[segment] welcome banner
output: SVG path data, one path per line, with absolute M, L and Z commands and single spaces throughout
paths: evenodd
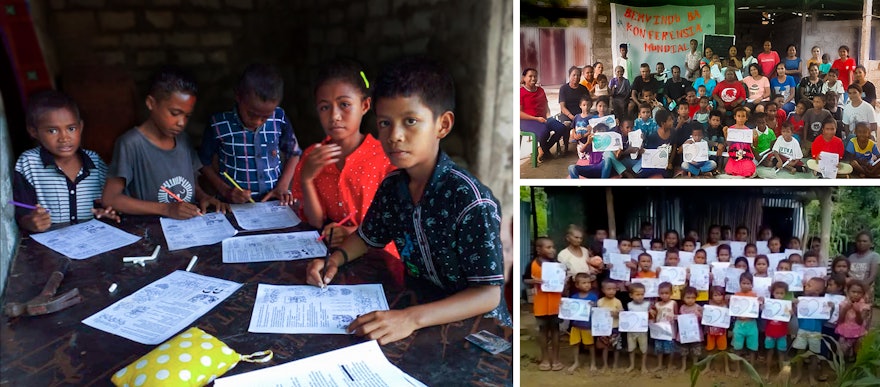
M 619 45 L 626 42 L 629 47 L 628 55 L 630 66 L 629 72 L 631 81 L 638 75 L 640 63 L 648 63 L 653 73 L 657 62 L 664 62 L 667 72 L 674 64 L 682 68 L 682 77 L 685 73 L 684 66 L 686 54 L 690 49 L 689 43 L 692 38 L 699 42 L 698 50 L 702 48 L 703 34 L 715 34 L 715 6 L 681 6 L 635 7 L 613 3 L 611 9 L 612 25 L 612 50 L 614 58 L 619 57 Z

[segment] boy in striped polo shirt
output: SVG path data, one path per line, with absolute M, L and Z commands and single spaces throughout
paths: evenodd
M 453 322 L 484 314 L 498 319 L 504 325 L 511 326 L 511 319 L 501 292 L 504 279 L 500 224 L 501 216 L 498 202 L 487 187 L 450 159 L 439 147 L 440 140 L 450 133 L 454 122 L 455 91 L 452 77 L 437 65 L 427 60 L 410 58 L 394 63 L 377 78 L 374 93 L 379 139 L 392 164 L 400 169 L 388 173 L 382 182 L 357 233 L 351 235 L 331 254 L 324 274 L 324 259 L 312 260 L 307 271 L 307 283 L 322 287 L 330 283 L 340 266 L 363 255 L 368 247 L 381 248 L 393 240 L 400 254 L 406 276 L 407 288 L 414 290 L 423 303 L 400 310 L 376 311 L 360 316 L 349 325 L 348 331 L 385 344 L 406 338 L 420 328 Z
M 13 185 L 13 199 L 19 203 L 35 205 L 36 209 L 16 207 L 15 217 L 20 227 L 31 232 L 44 232 L 54 223 L 75 222 L 104 217 L 120 221 L 113 208 L 99 209 L 93 207 L 96 199 L 100 199 L 103 186 L 106 178 L 107 166 L 95 152 L 79 148 L 83 124 L 76 103 L 68 96 L 58 91 L 50 90 L 32 95 L 28 101 L 26 121 L 28 134 L 41 144 L 37 147 L 23 152 L 16 162 Z

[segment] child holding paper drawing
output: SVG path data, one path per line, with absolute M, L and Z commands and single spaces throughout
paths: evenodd
M 535 290 L 533 311 L 539 330 L 538 340 L 541 351 L 541 361 L 538 369 L 543 371 L 552 370 L 557 371 L 565 368 L 559 360 L 559 321 L 558 316 L 561 297 L 561 293 L 555 292 L 545 292 L 541 290 L 542 264 L 546 262 L 557 262 L 555 249 L 553 241 L 548 237 L 540 237 L 535 240 L 535 257 L 530 265 L 531 278 L 523 281 L 527 285 L 533 285 Z
M 728 175 L 746 177 L 753 177 L 756 173 L 756 167 L 754 162 L 755 156 L 752 150 L 752 143 L 733 142 L 728 144 L 726 148 L 730 156 L 725 165 L 725 171 Z M 739 107 L 734 110 L 734 115 L 735 125 L 729 127 L 724 130 L 725 138 L 727 138 L 728 129 L 749 129 L 746 125 L 748 118 L 748 114 L 744 107 Z
M 440 140 L 449 134 L 455 121 L 455 88 L 452 76 L 438 65 L 426 59 L 410 58 L 394 62 L 377 77 L 373 94 L 380 142 L 391 163 L 400 169 L 388 174 L 381 184 L 357 233 L 350 235 L 328 258 L 311 260 L 307 272 L 307 283 L 323 287 L 330 283 L 341 265 L 365 255 L 368 247 L 381 248 L 394 240 L 409 279 L 406 284 L 427 302 L 400 310 L 376 311 L 360 316 L 349 325 L 348 331 L 385 344 L 409 337 L 416 329 L 457 321 L 484 314 L 497 319 L 504 325 L 510 325 L 511 320 L 502 295 L 504 280 L 499 204 L 489 189 L 448 157 L 439 147 Z M 539 313 L 554 321 L 546 332 L 559 330 L 555 323 L 560 297 L 554 294 Z M 545 336 L 554 336 L 552 355 L 545 358 L 546 364 L 557 369 L 564 368 L 558 359 L 558 333 Z M 542 248 L 551 251 L 541 257 L 556 259 L 552 241 L 542 241 Z M 323 276 L 325 261 L 329 263 Z
M 856 280 L 852 280 L 847 287 L 846 295 L 847 299 L 840 303 L 840 310 L 838 322 L 835 331 L 839 336 L 839 344 L 842 351 L 847 359 L 854 359 L 857 353 L 861 339 L 867 334 L 867 326 L 868 316 L 871 312 L 871 306 L 865 302 L 864 296 L 867 290 L 865 285 L 862 281 Z
M 679 254 L 678 250 L 667 250 L 665 260 L 663 266 L 678 267 L 680 260 Z M 682 299 L 682 293 L 686 285 L 672 285 L 671 299 L 677 301 Z M 658 272 L 663 269 L 658 268 Z
M 698 249 L 694 254 L 694 264 L 701 265 L 707 264 L 707 252 L 703 249 Z M 697 290 L 697 294 L 696 301 L 701 305 L 706 303 L 709 299 L 709 290 Z M 710 285 L 714 277 L 710 271 L 709 277 Z
M 648 332 L 627 332 L 627 344 L 630 361 L 630 367 L 624 371 L 628 373 L 634 369 L 635 363 L 636 348 L 641 352 L 641 373 L 644 374 L 648 372 L 646 363 L 648 348 Z M 634 283 L 629 285 L 630 296 L 632 300 L 627 305 L 627 310 L 631 312 L 649 312 L 651 304 L 645 300 L 645 286 L 640 283 Z
M 684 160 L 681 165 L 682 170 L 686 172 L 691 176 L 710 175 L 717 168 L 717 163 L 711 160 L 695 161 Z M 703 127 L 699 124 L 689 124 L 687 128 L 691 130 L 691 137 L 685 141 L 682 150 L 685 146 L 692 145 L 696 146 L 699 143 L 705 143 L 708 149 L 708 143 L 703 137 Z
M 78 107 L 73 99 L 61 92 L 50 90 L 31 95 L 27 102 L 27 112 L 26 121 L 28 134 L 39 142 L 40 146 L 23 152 L 16 162 L 13 180 L 13 197 L 15 201 L 37 207 L 33 209 L 16 206 L 15 218 L 21 228 L 35 233 L 46 231 L 54 223 L 85 221 L 93 217 L 99 218 L 106 217 L 119 222 L 119 218 L 111 206 L 101 210 L 93 207 L 95 201 L 101 199 L 101 192 L 106 179 L 107 167 L 98 154 L 80 147 L 80 142 L 83 126 Z
M 315 88 L 316 109 L 326 136 L 322 142 L 308 147 L 302 154 L 302 162 L 296 163 L 291 188 L 293 199 L 302 200 L 302 211 L 300 215 L 313 227 L 320 229 L 325 237 L 333 230 L 333 240 L 331 246 L 337 246 L 362 223 L 375 194 L 385 175 L 395 169 L 382 150 L 381 143 L 370 134 L 360 133 L 361 121 L 371 107 L 370 89 L 365 78 L 362 65 L 352 60 L 337 59 L 323 67 L 319 73 Z M 384 249 L 395 256 L 399 256 L 394 244 L 388 244 Z M 353 214 L 351 222 L 345 226 L 336 223 Z
M 821 152 L 834 153 L 838 154 L 837 175 L 847 175 L 852 173 L 853 169 L 851 165 L 843 161 L 844 155 L 844 146 L 841 138 L 836 136 L 837 126 L 837 121 L 832 118 L 827 118 L 822 124 L 822 135 L 816 138 L 811 147 L 811 154 L 812 158 L 807 161 L 807 167 L 818 173 L 822 173 L 819 168 L 819 160 Z M 828 178 L 833 178 L 836 176 L 825 176 Z
M 815 354 L 819 354 L 821 350 L 822 333 L 821 335 L 823 320 L 819 319 L 797 318 L 798 330 L 795 338 L 792 344 L 793 348 L 798 349 L 798 353 L 802 354 L 807 350 Z M 823 296 L 825 285 L 825 281 L 819 277 L 814 277 L 807 281 L 804 287 L 804 296 L 813 297 L 819 297 Z M 815 370 L 813 357 L 807 357 L 802 366 L 795 369 L 793 379 L 794 383 L 798 383 L 802 375 L 802 368 L 807 367 L 811 386 L 815 384 Z M 793 301 L 793 308 L 797 309 L 798 298 Z M 833 303 L 828 303 L 833 307 Z
M 571 375 L 580 365 L 579 355 L 582 344 L 588 348 L 590 359 L 590 371 L 593 372 L 597 371 L 595 360 L 594 339 L 590 330 L 592 324 L 588 321 L 571 320 L 571 330 L 569 334 L 569 343 L 573 349 L 574 363 L 565 371 Z M 584 272 L 578 272 L 574 278 L 576 291 L 572 293 L 569 297 L 574 299 L 591 301 L 591 305 L 595 307 L 600 295 L 592 289 L 595 276 Z
M 679 316 L 683 315 L 692 314 L 696 315 L 698 323 L 702 319 L 703 309 L 700 305 L 696 304 L 697 290 L 693 287 L 688 287 L 684 289 L 683 304 L 679 308 Z M 685 343 L 681 343 L 680 335 L 681 329 L 679 329 L 679 345 L 678 343 L 679 352 L 682 358 L 682 364 L 681 373 L 686 371 L 687 358 L 690 354 L 695 365 L 701 355 L 702 342 Z M 702 339 L 702 333 L 701 329 L 699 334 Z
M 649 311 L 649 319 L 657 323 L 668 323 L 674 333 L 673 323 L 678 312 L 678 306 L 676 302 L 671 299 L 672 291 L 672 285 L 668 282 L 662 282 L 658 287 L 659 301 L 656 301 Z M 655 338 L 655 353 L 658 358 L 658 365 L 652 372 L 660 371 L 663 367 L 663 355 L 668 353 L 669 357 L 668 371 L 673 371 L 672 357 L 675 352 L 675 345 L 673 340 L 663 340 Z
M 769 260 L 767 256 L 762 254 L 756 256 L 754 262 L 755 270 L 754 277 L 760 277 L 765 278 L 769 277 Z
M 123 213 L 135 215 L 158 215 L 176 219 L 188 219 L 205 213 L 209 207 L 215 207 L 218 212 L 226 213 L 228 206 L 202 190 L 196 179 L 197 173 L 202 166 L 196 153 L 190 145 L 189 138 L 184 131 L 187 122 L 194 109 L 197 97 L 198 87 L 193 75 L 173 67 L 164 67 L 152 77 L 146 101 L 149 117 L 145 122 L 121 135 L 116 141 L 113 158 L 102 194 L 104 204 L 110 206 Z
M 733 335 L 732 346 L 735 351 L 743 351 L 744 345 L 747 350 L 750 363 L 754 364 L 756 353 L 759 349 L 758 342 L 758 326 L 755 318 L 737 317 L 733 330 Z M 757 297 L 757 294 L 752 290 L 753 282 L 753 277 L 747 270 L 739 278 L 740 291 L 734 294 L 737 296 Z M 740 366 L 737 361 L 734 374 L 739 376 Z M 737 264 L 741 260 L 737 258 Z M 759 303 L 763 300 L 759 298 Z
M 754 150 L 756 157 L 759 161 L 759 165 L 768 166 L 772 165 L 771 157 L 769 155 L 776 140 L 776 136 L 774 132 L 768 128 L 765 121 L 767 117 L 765 113 L 754 113 L 754 119 L 755 127 L 753 136 L 755 137 Z
M 602 308 L 609 309 L 613 320 L 612 325 L 612 334 L 609 336 L 596 337 L 596 348 L 602 350 L 603 364 L 601 372 L 604 373 L 608 371 L 608 355 L 609 351 L 613 351 L 613 363 L 611 369 L 613 373 L 616 369 L 620 350 L 622 349 L 620 334 L 618 330 L 619 320 L 619 313 L 624 310 L 621 302 L 616 296 L 618 286 L 614 281 L 606 280 L 601 285 L 603 296 L 597 303 L 597 307 Z
M 727 350 L 727 340 L 728 334 L 727 329 L 709 326 L 706 338 L 706 350 L 710 352 Z M 725 297 L 725 290 L 723 286 L 714 286 L 710 289 L 711 295 L 710 305 L 724 308 L 728 307 Z M 732 375 L 729 365 L 728 356 L 720 356 L 723 358 L 725 374 Z M 706 369 L 712 371 L 711 362 Z
M 778 236 L 772 236 L 768 241 L 768 250 L 769 248 L 771 254 L 780 253 L 784 252 L 782 250 L 781 238 Z
M 767 320 L 765 334 L 764 347 L 766 351 L 766 359 L 768 363 L 766 377 L 769 378 L 773 365 L 773 355 L 774 349 L 778 354 L 778 361 L 781 373 L 786 361 L 785 356 L 788 349 L 787 341 L 788 327 L 788 322 L 773 320 Z M 788 289 L 788 285 L 784 282 L 777 281 L 772 284 L 770 290 L 771 298 L 776 299 L 785 299 Z M 790 308 L 786 313 L 791 314 Z
M 841 340 L 839 336 L 835 331 L 838 323 L 840 307 L 842 300 L 834 305 L 833 314 L 830 319 L 823 322 L 821 334 L 835 338 L 832 342 L 822 341 L 821 351 L 821 355 L 830 360 L 832 351 L 837 352 L 837 345 Z M 827 298 L 835 296 L 845 299 L 845 293 L 847 278 L 844 274 L 838 273 L 832 273 L 827 280 L 825 292 Z M 825 379 L 821 374 L 819 378 L 821 380 Z

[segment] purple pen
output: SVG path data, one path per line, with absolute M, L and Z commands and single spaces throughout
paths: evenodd
M 13 200 L 9 200 L 8 203 L 15 206 L 28 209 L 35 210 L 38 208 L 36 206 L 18 202 Z M 49 210 L 45 209 L 48 214 Z

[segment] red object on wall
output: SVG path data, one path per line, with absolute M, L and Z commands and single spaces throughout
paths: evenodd
M 27 96 L 35 92 L 53 88 L 53 83 L 48 71 L 40 45 L 33 24 L 28 3 L 24 0 L 0 0 L 0 37 L 10 57 L 12 70 L 18 83 L 22 101 L 26 104 Z

